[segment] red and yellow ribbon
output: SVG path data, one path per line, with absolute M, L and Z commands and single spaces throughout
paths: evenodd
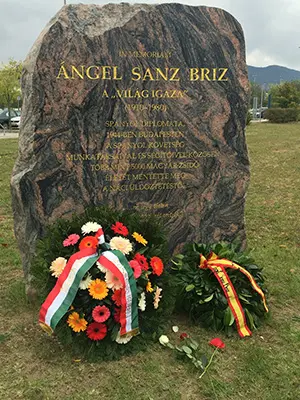
M 241 337 L 249 336 L 252 334 L 250 330 L 247 325 L 245 315 L 237 294 L 233 285 L 226 271 L 226 267 L 227 268 L 238 270 L 244 274 L 249 280 L 254 290 L 261 296 L 266 312 L 268 312 L 268 308 L 266 304 L 265 296 L 263 292 L 257 284 L 253 277 L 248 271 L 237 264 L 229 260 L 225 259 L 219 259 L 215 253 L 211 253 L 207 260 L 202 254 L 200 257 L 200 268 L 204 269 L 208 268 L 212 271 L 219 282 L 223 290 L 228 302 L 228 304 L 233 314 L 237 327 L 238 332 Z

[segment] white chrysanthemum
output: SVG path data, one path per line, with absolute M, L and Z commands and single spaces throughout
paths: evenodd
M 173 332 L 177 333 L 179 331 L 179 327 L 177 326 L 172 326 L 172 328 Z
M 165 335 L 161 335 L 159 339 L 160 344 L 165 345 L 169 343 L 169 338 Z
M 60 276 L 65 267 L 67 263 L 67 261 L 66 259 L 62 257 L 58 257 L 51 263 L 50 270 L 51 271 L 53 276 L 57 278 Z
M 120 332 L 119 331 L 115 341 L 119 344 L 126 344 L 131 340 L 133 336 L 129 334 L 120 336 Z
M 81 229 L 81 230 L 84 235 L 89 233 L 92 232 L 96 232 L 103 227 L 97 223 L 95 222 L 88 222 L 82 226 Z
M 122 288 L 123 288 L 123 286 L 121 282 L 118 277 L 113 274 L 112 272 L 107 270 L 105 278 L 106 283 L 107 287 L 113 290 L 113 291 L 118 290 Z
M 154 299 L 153 304 L 155 309 L 159 308 L 158 307 L 159 302 L 162 296 L 161 295 L 162 289 L 158 287 L 156 287 L 156 290 L 154 294 Z
M 145 311 L 146 307 L 146 297 L 145 292 L 142 292 L 141 295 L 138 305 L 138 307 L 141 311 Z
M 101 272 L 106 273 L 108 270 L 109 272 L 109 270 L 105 268 L 102 264 L 97 261 L 96 265 L 97 265 L 98 268 Z
M 132 244 L 128 239 L 118 236 L 116 236 L 112 238 L 109 243 L 112 250 L 118 250 L 122 252 L 125 255 L 129 254 L 132 250 L 133 249 Z
M 81 290 L 85 290 L 88 289 L 89 286 L 92 281 L 92 276 L 88 273 L 86 277 L 82 279 L 79 285 L 79 287 Z

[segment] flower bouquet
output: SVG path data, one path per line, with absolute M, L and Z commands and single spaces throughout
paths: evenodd
M 60 221 L 42 242 L 37 254 L 47 254 L 49 279 L 47 286 L 51 290 L 41 308 L 39 321 L 41 326 L 49 333 L 56 332 L 63 341 L 69 338 L 68 343 L 75 341 L 90 352 L 93 347 L 102 349 L 101 356 L 107 355 L 111 358 L 117 358 L 112 354 L 125 353 L 120 348 L 132 341 L 136 341 L 140 344 L 146 336 L 156 337 L 160 332 L 160 328 L 164 313 L 164 279 L 166 274 L 164 265 L 167 253 L 166 242 L 157 223 L 149 220 L 141 221 L 136 215 L 128 213 L 117 215 L 113 212 L 105 213 L 105 229 L 97 222 L 86 222 L 78 229 L 79 219 L 75 218 L 72 222 Z M 57 257 L 53 257 L 53 251 L 47 252 L 45 246 L 48 250 L 59 230 L 60 244 L 53 244 Z M 161 242 L 153 244 L 150 240 L 156 229 Z M 119 218 L 108 225 L 109 219 L 115 216 Z M 139 230 L 143 225 L 147 235 Z M 50 262 L 49 257 L 50 253 L 54 259 Z M 134 340 L 131 339 L 140 333 Z

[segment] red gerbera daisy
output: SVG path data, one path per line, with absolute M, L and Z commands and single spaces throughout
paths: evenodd
M 116 307 L 115 310 L 114 315 L 114 319 L 118 324 L 120 321 L 120 317 L 121 309 Z
M 92 322 L 92 323 L 88 325 L 86 332 L 89 339 L 96 341 L 104 339 L 107 333 L 107 327 L 105 324 L 96 322 Z
M 121 289 L 117 290 L 115 290 L 113 296 L 112 294 L 112 299 L 117 306 L 121 306 L 122 292 L 124 291 Z
M 137 253 L 134 257 L 134 258 L 141 266 L 143 270 L 148 270 L 149 266 L 149 265 L 147 261 L 146 257 L 139 253 Z
M 120 222 L 116 222 L 115 224 L 111 226 L 111 230 L 112 229 L 114 233 L 119 234 L 125 236 L 127 236 L 129 232 L 127 228 L 124 224 Z
M 98 240 L 93 236 L 85 236 L 87 237 L 83 238 L 79 244 L 79 249 L 82 250 L 90 247 L 96 249 L 98 245 Z
M 105 306 L 104 305 L 102 306 L 99 305 L 94 308 L 92 312 L 92 316 L 94 320 L 95 321 L 101 323 L 106 321 L 110 316 L 110 310 Z
M 151 266 L 153 271 L 153 274 L 157 274 L 155 275 L 160 276 L 163 272 L 164 266 L 162 260 L 158 257 L 155 256 L 151 258 L 150 263 Z

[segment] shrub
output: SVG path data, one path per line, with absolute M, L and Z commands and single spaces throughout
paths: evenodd
M 246 117 L 246 125 L 248 126 L 250 123 L 252 119 L 252 115 L 250 111 L 248 109 Z
M 265 118 L 269 120 L 270 122 L 275 123 L 282 123 L 293 122 L 298 121 L 299 115 L 299 109 L 295 108 L 272 108 L 265 111 Z

